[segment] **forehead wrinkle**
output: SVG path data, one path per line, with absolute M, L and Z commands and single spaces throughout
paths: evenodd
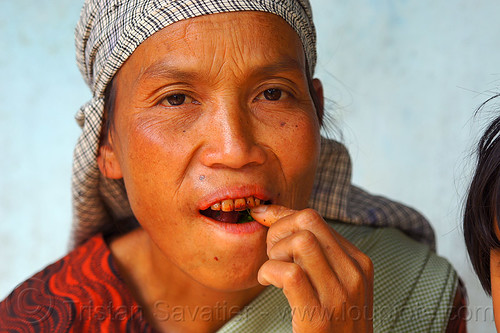
M 214 77 L 222 76 L 227 67 L 228 73 L 233 75 L 234 78 L 244 76 L 253 69 L 246 65 L 252 62 L 252 58 L 259 58 L 264 59 L 259 63 L 271 62 L 276 53 L 273 55 L 262 51 L 260 55 L 253 52 L 260 49 L 260 42 L 252 32 L 253 28 L 255 24 L 262 25 L 268 30 L 272 32 L 276 31 L 276 26 L 284 26 L 288 29 L 293 29 L 282 19 L 272 14 L 266 13 L 245 13 L 253 16 L 252 20 L 235 20 L 234 17 L 238 17 L 242 13 L 230 13 L 225 15 L 234 19 L 232 20 L 213 21 L 213 17 L 202 17 L 192 20 L 187 20 L 183 25 L 183 35 L 185 44 L 193 56 L 199 55 L 200 51 L 195 52 L 196 47 L 202 46 L 204 54 L 210 54 L 214 55 L 209 59 L 210 64 L 205 63 L 205 71 L 210 75 Z M 279 34 L 274 34 L 272 38 L 287 39 Z M 241 29 L 234 29 L 234 22 L 236 21 Z M 209 43 L 200 43 L 201 40 L 209 40 Z M 215 16 L 221 18 L 223 14 L 219 14 Z M 220 38 L 213 38 L 216 34 Z M 292 30 L 294 36 L 297 34 Z M 299 44 L 302 50 L 300 41 Z
M 244 49 L 249 47 L 243 43 L 235 42 L 233 51 L 227 51 L 230 46 L 222 47 L 219 44 L 219 49 L 212 58 L 210 62 L 210 67 L 206 73 L 212 77 L 223 81 L 227 80 L 227 74 L 229 74 L 237 81 L 242 81 L 238 83 L 243 83 L 250 78 L 268 77 L 281 74 L 291 74 L 297 77 L 306 77 L 307 70 L 304 56 L 298 52 L 296 57 L 287 53 L 281 52 L 277 54 L 265 53 L 256 53 L 252 54 L 249 52 L 245 53 Z
M 177 66 L 172 66 L 171 62 L 165 61 L 159 61 L 150 66 L 140 74 L 138 81 L 144 81 L 154 79 L 163 79 L 167 78 L 170 79 L 174 78 L 177 80 L 186 82 L 187 81 L 191 81 L 199 79 L 201 75 L 198 71 L 184 70 L 181 69 Z
M 221 26 L 207 19 L 199 20 L 192 19 L 172 25 L 177 27 L 173 33 L 167 28 L 152 36 L 151 40 L 146 42 L 158 52 L 166 52 L 169 56 L 157 61 L 147 68 L 141 68 L 137 81 L 171 79 L 186 82 L 194 82 L 211 78 L 220 83 L 227 81 L 227 74 L 240 81 L 246 80 L 250 77 L 269 76 L 283 72 L 303 72 L 307 70 L 302 45 L 293 31 L 296 40 L 292 42 L 296 47 L 283 50 L 276 49 L 265 52 L 259 48 L 259 41 L 246 31 L 242 33 L 229 28 L 232 26 L 229 22 L 222 22 L 223 38 L 215 39 L 213 35 L 221 32 Z M 272 27 L 274 24 L 257 17 L 257 22 Z M 275 33 L 274 38 L 288 39 Z M 202 43 L 201 40 L 209 40 L 209 43 Z M 184 54 L 178 52 L 183 50 Z M 211 55 L 207 60 L 207 55 Z
M 214 60 L 211 62 L 208 71 L 202 70 L 195 66 L 190 66 L 184 70 L 168 61 L 159 61 L 148 67 L 140 74 L 137 82 L 143 82 L 151 80 L 170 80 L 174 79 L 185 83 L 205 81 L 208 77 L 202 73 L 209 73 L 209 77 L 213 78 L 219 83 L 227 82 L 227 77 L 224 76 L 223 72 L 228 62 L 224 61 L 220 65 L 216 65 Z M 245 76 L 245 69 L 236 62 L 237 66 L 228 68 L 234 79 L 245 80 L 249 78 L 269 77 L 283 73 L 288 73 L 297 74 L 300 76 L 305 76 L 305 65 L 300 63 L 297 59 L 284 55 L 272 62 L 259 66 L 252 67 Z M 241 73 L 235 73 L 236 68 Z

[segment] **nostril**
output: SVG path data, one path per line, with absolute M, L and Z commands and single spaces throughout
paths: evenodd
M 201 163 L 209 167 L 216 168 L 223 168 L 240 169 L 245 167 L 263 165 L 267 159 L 267 153 L 265 148 L 263 147 L 252 138 L 234 137 L 233 136 L 229 139 L 225 138 L 215 139 L 211 138 L 202 148 L 200 158 Z

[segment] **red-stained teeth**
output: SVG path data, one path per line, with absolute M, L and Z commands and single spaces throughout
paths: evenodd
M 246 202 L 246 200 L 244 198 L 234 199 L 234 210 L 237 211 L 242 211 L 246 209 L 247 209 Z
M 246 202 L 247 206 L 249 209 L 255 207 L 255 203 L 253 195 L 252 197 L 248 197 L 246 198 Z
M 230 212 L 233 211 L 242 211 L 253 208 L 261 204 L 266 204 L 262 201 L 252 196 L 244 198 L 230 199 L 223 200 L 219 202 L 214 203 L 210 208 L 211 210 L 216 211 Z
M 226 212 L 233 211 L 234 209 L 234 201 L 231 199 L 226 199 L 221 202 L 222 210 L 222 211 Z

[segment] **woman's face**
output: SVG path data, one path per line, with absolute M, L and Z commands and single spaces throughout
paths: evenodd
M 111 150 L 106 156 L 106 166 L 115 178 L 123 176 L 131 206 L 136 217 L 153 242 L 166 265 L 211 288 L 222 290 L 240 290 L 257 285 L 256 273 L 266 258 L 266 228 L 255 222 L 234 224 L 235 213 L 207 213 L 212 205 L 230 199 L 256 198 L 296 209 L 306 208 L 312 187 L 319 153 L 319 122 L 308 87 L 305 58 L 300 39 L 291 27 L 279 17 L 268 13 L 240 12 L 205 16 L 178 22 L 156 33 L 142 44 L 122 67 L 114 80 L 117 85 L 114 122 L 110 144 Z M 319 80 L 314 85 L 321 95 Z

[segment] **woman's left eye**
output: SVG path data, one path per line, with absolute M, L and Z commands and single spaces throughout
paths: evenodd
M 286 97 L 287 93 L 284 91 L 280 89 L 276 88 L 272 88 L 264 90 L 261 94 L 259 94 L 256 98 L 256 100 L 261 100 L 263 99 L 271 101 L 277 101 L 285 97 Z
M 172 94 L 167 96 L 161 100 L 160 104 L 166 106 L 180 106 L 184 104 L 188 104 L 195 103 L 197 102 L 192 98 L 187 95 L 180 93 L 175 93 L 177 94 Z

